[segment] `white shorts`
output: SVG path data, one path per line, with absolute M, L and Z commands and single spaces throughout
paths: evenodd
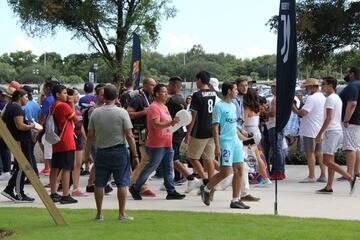
M 350 124 L 348 128 L 346 128 L 342 129 L 344 130 L 343 135 L 344 133 L 343 149 L 345 150 L 356 151 L 360 151 L 360 125 L 356 125 Z
M 341 146 L 343 142 L 343 131 L 341 130 L 329 130 L 324 133 L 322 141 L 322 146 L 323 154 L 330 155 L 334 155 L 334 154 Z
M 42 137 L 41 141 L 44 147 L 44 153 L 43 151 L 44 157 L 44 159 L 52 159 L 52 152 L 53 154 L 52 148 L 52 144 L 48 143 L 45 139 L 45 133 Z

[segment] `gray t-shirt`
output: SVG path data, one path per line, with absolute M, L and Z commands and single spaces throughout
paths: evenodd
M 99 108 L 96 108 L 91 115 L 89 122 L 88 131 L 95 133 L 96 139 L 96 146 L 99 148 L 107 148 L 112 147 L 119 144 L 125 144 L 125 130 L 133 128 L 129 115 L 127 111 L 114 105 L 106 105 Z

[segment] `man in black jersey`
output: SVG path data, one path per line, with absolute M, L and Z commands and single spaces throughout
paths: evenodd
M 202 179 L 195 187 L 200 187 L 201 184 L 207 184 L 208 178 L 214 175 L 214 164 L 213 160 L 215 159 L 214 152 L 215 146 L 212 134 L 212 114 L 215 103 L 216 97 L 217 96 L 215 91 L 209 88 L 210 74 L 204 70 L 196 74 L 196 85 L 199 90 L 193 94 L 190 109 L 192 116 L 192 120 L 188 127 L 188 131 L 183 142 L 188 143 L 188 158 L 194 169 Z M 192 190 L 189 186 L 191 185 L 191 181 L 189 181 L 187 192 Z M 204 169 L 202 166 L 199 159 L 203 159 Z M 205 170 L 208 174 L 208 176 L 205 175 Z

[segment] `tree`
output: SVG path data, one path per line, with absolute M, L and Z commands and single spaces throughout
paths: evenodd
M 12 52 L 9 54 L 6 53 L 1 56 L 0 58 L 0 62 L 4 62 L 9 64 L 15 67 L 18 73 L 19 72 L 23 69 L 21 68 L 23 68 L 33 64 L 36 62 L 37 56 L 32 53 L 32 51 L 15 51 L 17 52 Z
M 75 38 L 85 39 L 93 49 L 100 53 L 106 62 L 115 74 L 115 80 L 123 79 L 127 74 L 122 70 L 125 51 L 126 46 L 130 41 L 134 32 L 141 36 L 143 43 L 154 44 L 157 42 L 160 25 L 160 21 L 175 16 L 176 11 L 174 7 L 170 6 L 170 0 L 94 0 L 90 1 L 74 0 L 70 1 L 60 0 L 56 0 L 52 1 L 48 0 L 41 1 L 25 0 L 7 0 L 15 14 L 19 16 L 23 27 L 29 34 L 40 36 L 49 32 L 55 33 L 57 28 L 63 28 L 73 33 Z
M 360 49 L 360 2 L 345 0 L 302 0 L 297 3 L 297 17 L 298 39 L 298 43 L 300 51 L 300 56 L 303 57 L 303 62 L 306 64 L 312 65 L 317 68 L 322 64 L 327 62 L 335 50 L 341 50 L 346 47 L 350 47 L 356 49 Z M 268 24 L 272 30 L 277 29 L 277 16 L 274 16 L 269 20 Z
M 11 65 L 7 63 L 1 62 L 0 63 L 0 83 L 6 83 L 11 81 L 15 79 L 16 77 L 16 72 L 15 68 Z

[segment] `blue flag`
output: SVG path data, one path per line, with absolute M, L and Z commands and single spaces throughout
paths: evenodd
M 140 40 L 138 35 L 134 33 L 133 36 L 132 56 L 132 60 L 130 66 L 129 80 L 130 79 L 136 82 L 134 88 L 137 89 L 139 88 L 140 83 L 141 63 L 141 47 Z
M 276 79 L 276 132 L 280 132 L 286 125 L 290 116 L 294 98 L 297 74 L 297 47 L 296 24 L 296 4 L 295 0 L 280 0 L 280 6 L 278 20 L 277 56 Z

